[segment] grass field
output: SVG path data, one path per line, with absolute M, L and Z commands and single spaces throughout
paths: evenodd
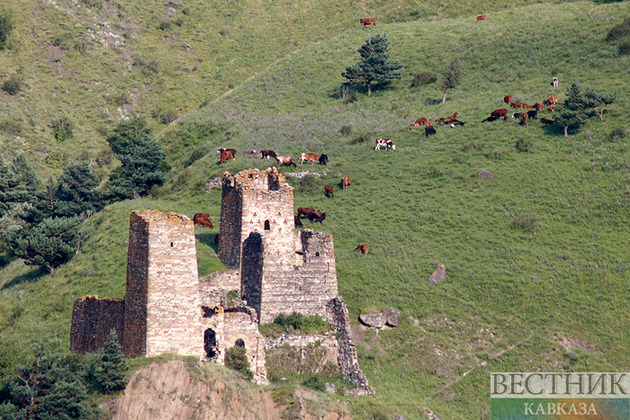
M 166 149 L 171 170 L 168 183 L 154 192 L 154 198 L 114 204 L 84 223 L 85 238 L 78 256 L 52 276 L 10 260 L 0 273 L 0 339 L 22 345 L 34 340 L 57 341 L 59 350 L 67 350 L 72 302 L 83 294 L 124 297 L 128 212 L 147 208 L 188 214 L 204 211 L 219 225 L 220 189 L 206 190 L 205 183 L 227 171 L 233 173 L 252 167 L 268 167 L 272 161 L 247 158 L 242 151 L 265 148 L 296 157 L 302 151 L 328 154 L 330 164 L 281 169 L 283 173 L 310 170 L 323 176 L 288 180 L 295 188 L 295 204 L 328 212 L 324 225 L 305 226 L 333 232 L 340 289 L 354 320 L 359 313 L 393 307 L 402 311 L 400 328 L 357 336 L 360 363 L 377 395 L 344 399 L 354 419 L 372 419 L 376 413 L 400 414 L 408 419 L 423 419 L 427 407 L 444 419 L 490 418 L 488 390 L 490 371 L 627 371 L 630 359 L 628 318 L 630 160 L 626 137 L 611 139 L 613 129 L 630 130 L 628 56 L 619 54 L 615 44 L 603 41 L 610 29 L 630 14 L 629 3 L 596 4 L 591 2 L 525 5 L 506 9 L 496 3 L 479 4 L 456 15 L 423 12 L 412 19 L 390 18 L 363 32 L 354 22 L 359 19 L 333 21 L 347 6 L 327 9 L 324 2 L 309 2 L 296 10 L 278 4 L 274 19 L 296 20 L 305 33 L 290 33 L 281 24 L 265 39 L 263 28 L 251 27 L 251 51 L 260 49 L 260 56 L 246 54 L 247 9 L 262 17 L 274 7 L 243 8 L 235 15 L 244 20 L 216 39 L 228 42 L 239 33 L 238 49 L 225 51 L 214 63 L 232 87 L 219 87 L 216 77 L 204 89 L 194 84 L 195 96 L 178 89 L 180 79 L 158 73 L 154 85 L 168 97 L 167 106 L 190 105 L 179 120 L 167 126 L 154 125 Z M 606 109 L 603 122 L 596 117 L 564 139 L 561 129 L 546 128 L 534 119 L 526 128 L 516 120 L 481 123 L 495 108 L 503 108 L 505 94 L 531 104 L 555 93 L 562 103 L 573 81 L 606 92 L 617 91 L 617 101 Z M 405 63 L 402 79 L 368 97 L 360 91 L 353 103 L 338 98 L 344 68 L 360 59 L 356 50 L 373 33 L 386 33 L 391 43 L 391 56 Z M 411 88 L 412 77 L 425 70 L 439 75 L 455 56 L 463 62 L 464 80 L 441 104 L 443 93 L 436 84 Z M 422 129 L 408 130 L 418 117 L 444 118 L 455 112 L 468 124 L 454 128 L 438 126 L 436 135 L 426 138 Z M 221 268 L 210 245 L 215 231 L 198 230 L 200 268 L 205 273 Z M 304 19 L 310 9 L 329 24 L 316 36 Z M 217 146 L 239 149 L 237 160 L 218 166 Z M 429 285 L 426 280 L 440 263 L 447 267 L 447 281 Z M 421 4 L 380 4 L 366 12 L 422 8 Z M 102 140 L 78 134 L 75 147 L 104 147 Z M 397 149 L 374 151 L 375 138 L 392 138 Z M 367 259 L 352 251 L 361 241 L 371 245 Z M 225 64 L 237 58 L 254 62 L 236 69 Z M 339 184 L 342 173 L 354 181 L 345 192 Z M 27 149 L 62 148 L 54 140 Z M 323 196 L 326 183 L 336 188 L 333 200 Z M 233 10 L 235 3 L 215 3 L 215 10 Z M 533 144 L 526 153 L 515 146 L 520 139 Z M 273 53 L 263 54 L 274 35 L 278 43 Z M 159 39 L 140 39 L 147 51 Z M 561 87 L 553 92 L 549 84 L 555 74 Z M 494 177 L 486 180 L 476 176 L 481 171 L 490 171 Z M 484 12 L 487 20 L 477 23 L 475 15 Z M 297 49 L 288 37 L 299 37 Z M 135 70 L 120 76 L 132 80 Z M 32 133 L 43 128 L 37 121 Z M 77 94 L 84 101 L 97 99 Z

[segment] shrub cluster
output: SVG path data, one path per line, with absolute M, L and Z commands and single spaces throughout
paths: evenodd
M 516 143 L 516 147 L 519 151 L 524 152 L 528 152 L 532 151 L 534 144 L 533 140 L 532 140 L 528 138 L 520 138 Z
M 52 121 L 50 127 L 52 128 L 55 139 L 59 141 L 63 141 L 69 138 L 73 137 L 74 124 L 66 116 L 62 116 Z
M 12 19 L 10 15 L 7 11 L 0 11 L 0 50 L 5 49 L 7 40 L 13 28 L 13 23 Z
M 234 346 L 226 349 L 225 358 L 225 366 L 231 369 L 235 370 L 243 375 L 247 379 L 251 380 L 253 377 L 253 373 L 250 368 L 250 364 L 246 352 L 246 348 L 239 346 Z
M 10 95 L 15 96 L 22 88 L 22 81 L 20 77 L 16 75 L 12 75 L 2 83 L 1 89 Z
M 414 87 L 419 87 L 428 85 L 437 81 L 437 75 L 433 73 L 429 72 L 423 72 L 415 75 L 414 79 L 412 81 L 411 86 Z
M 535 215 L 527 214 L 519 214 L 514 216 L 511 225 L 512 229 L 518 229 L 522 230 L 526 232 L 535 232 L 539 230 L 539 223 L 537 218 Z
M 273 323 L 282 327 L 288 332 L 301 331 L 308 333 L 313 333 L 330 330 L 331 326 L 318 315 L 311 315 L 307 316 L 297 312 L 294 312 L 288 315 L 286 314 L 280 314 L 275 318 Z

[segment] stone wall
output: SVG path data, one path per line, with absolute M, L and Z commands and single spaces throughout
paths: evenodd
M 374 393 L 373 389 L 368 385 L 368 380 L 359 367 L 358 359 L 355 346 L 351 337 L 351 331 L 349 317 L 345 302 L 340 295 L 330 301 L 327 306 L 330 316 L 333 320 L 333 330 L 337 333 L 339 350 L 338 365 L 341 373 L 357 385 L 355 393 L 359 395 L 366 395 Z
M 203 354 L 203 332 L 201 328 L 201 301 L 199 293 L 194 224 L 188 217 L 170 213 L 164 214 L 158 211 L 131 212 L 128 266 L 127 293 L 126 301 L 129 307 L 125 312 L 125 331 L 134 336 L 133 340 L 123 340 L 126 353 L 135 357 L 142 356 L 150 357 L 165 353 L 184 354 Z M 147 314 L 142 318 L 143 305 Z
M 255 383 L 268 383 L 267 376 L 264 339 L 258 329 L 257 314 L 253 309 L 245 307 L 239 308 L 232 308 L 224 310 L 224 337 L 223 348 L 226 349 L 236 345 L 237 340 L 243 340 L 246 351 L 254 377 Z
M 74 303 L 72 314 L 72 319 L 70 337 L 70 353 L 90 353 L 99 351 L 103 346 L 111 329 L 115 329 L 117 333 L 118 339 L 121 344 L 123 340 L 124 320 L 124 312 L 125 304 L 124 300 L 112 298 L 107 298 L 101 299 L 97 296 L 88 296 L 77 299 Z

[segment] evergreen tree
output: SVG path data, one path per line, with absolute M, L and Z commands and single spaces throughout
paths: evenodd
M 15 238 L 12 239 L 13 252 L 28 265 L 38 265 L 47 268 L 51 274 L 54 269 L 68 262 L 75 254 L 77 250 L 80 236 L 78 229 L 80 222 L 78 218 L 55 218 L 46 218 L 36 226 L 28 226 L 19 231 Z
M 124 372 L 128 369 L 115 329 L 111 329 L 107 338 L 100 356 L 100 360 L 94 374 L 96 381 L 106 395 L 113 391 L 123 390 L 127 383 Z
M 149 194 L 151 189 L 155 185 L 161 185 L 166 181 L 167 175 L 161 168 L 162 162 L 164 158 L 164 154 L 162 146 L 160 142 L 145 138 L 133 147 L 125 154 L 117 154 L 116 156 L 122 163 L 121 167 L 117 168 L 111 176 L 111 186 L 110 190 L 113 195 L 119 199 L 130 199 Z
M 461 80 L 462 76 L 462 72 L 461 65 L 458 59 L 456 58 L 450 62 L 443 75 L 440 85 L 444 92 L 444 96 L 442 102 L 444 104 L 446 100 L 447 96 L 447 91 L 454 88 L 458 86 Z
M 150 135 L 150 131 L 145 120 L 141 118 L 136 118 L 131 120 L 121 122 L 113 131 L 115 132 L 107 140 L 113 152 L 117 155 L 123 155 L 131 153 L 134 147 Z
M 0 216 L 5 212 L 9 211 L 10 208 L 17 203 L 23 203 L 29 201 L 33 198 L 34 192 L 40 185 L 40 181 L 37 177 L 34 169 L 28 162 L 24 154 L 16 156 L 11 167 L 4 162 L 0 155 Z
M 251 370 L 249 360 L 246 353 L 246 349 L 243 347 L 237 346 L 226 349 L 225 360 L 225 366 L 241 373 L 246 378 L 251 380 L 253 377 L 253 373 Z
M 573 127 L 577 128 L 586 123 L 592 109 L 603 120 L 603 109 L 600 113 L 597 108 L 611 103 L 616 99 L 616 93 L 612 94 L 605 94 L 596 92 L 588 88 L 583 92 L 578 83 L 573 82 L 569 88 L 566 99 L 563 104 L 556 108 L 557 113 L 553 121 L 564 128 L 564 137 L 568 137 L 568 128 Z
M 105 204 L 105 196 L 103 192 L 97 189 L 100 183 L 100 179 L 92 172 L 87 164 L 82 163 L 80 164 L 73 164 L 64 168 L 64 173 L 59 177 L 56 193 L 57 200 L 55 209 L 53 214 L 58 216 L 67 217 L 89 215 L 102 209 Z
M 80 374 L 73 370 L 67 358 L 57 354 L 51 354 L 40 352 L 36 356 L 34 361 L 30 364 L 17 365 L 15 369 L 17 380 L 11 387 L 11 401 L 19 418 L 20 411 L 26 415 L 22 418 L 37 420 L 51 420 L 84 419 L 93 413 L 85 404 L 87 393 Z M 8 411 L 12 408 L 7 405 L 4 409 Z
M 365 43 L 358 51 L 363 59 L 358 63 L 348 66 L 342 76 L 348 79 L 350 83 L 356 86 L 367 86 L 368 92 L 368 96 L 371 96 L 371 89 L 372 83 L 379 85 L 385 85 L 389 83 L 394 79 L 401 79 L 401 73 L 396 71 L 402 68 L 404 64 L 398 60 L 389 60 L 389 41 L 385 35 L 378 34 L 366 39 Z

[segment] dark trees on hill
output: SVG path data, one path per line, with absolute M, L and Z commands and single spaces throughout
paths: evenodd
M 573 127 L 577 128 L 586 123 L 593 110 L 603 121 L 603 115 L 604 109 L 598 110 L 603 106 L 609 105 L 615 101 L 616 97 L 616 92 L 612 94 L 608 94 L 597 92 L 590 88 L 582 90 L 578 83 L 574 82 L 569 89 L 567 98 L 564 103 L 556 108 L 557 113 L 554 119 L 555 123 L 564 127 L 564 137 L 568 137 L 568 128 Z
M 134 198 L 149 195 L 151 188 L 155 185 L 161 185 L 166 181 L 167 175 L 161 168 L 162 162 L 164 158 L 164 153 L 161 143 L 146 137 L 131 148 L 127 154 L 117 154 L 116 157 L 121 161 L 122 165 L 114 171 L 111 177 L 111 186 L 110 191 L 116 198 L 121 200 Z
M 394 79 L 401 79 L 401 73 L 396 71 L 402 68 L 404 64 L 398 60 L 389 60 L 389 41 L 385 35 L 377 34 L 367 39 L 365 43 L 358 51 L 360 53 L 362 60 L 352 65 L 348 66 L 342 76 L 348 79 L 350 83 L 356 86 L 367 86 L 368 92 L 368 96 L 371 96 L 371 91 L 372 83 L 379 85 L 385 85 L 389 83 Z
M 147 126 L 147 122 L 141 118 L 137 118 L 132 120 L 120 122 L 114 130 L 114 134 L 107 139 L 114 154 L 119 155 L 129 154 L 138 142 L 139 142 L 150 135 L 150 130 Z
M 447 96 L 447 91 L 456 87 L 460 84 L 462 76 L 461 62 L 456 58 L 449 63 L 448 67 L 444 71 L 440 85 L 441 88 L 444 92 L 444 96 L 442 102 L 444 104 L 446 100 Z
M 100 359 L 96 364 L 94 375 L 96 382 L 105 394 L 124 389 L 127 383 L 125 376 L 125 372 L 128 368 L 115 329 L 111 329 L 109 334 L 104 344 L 104 348 L 100 354 Z

